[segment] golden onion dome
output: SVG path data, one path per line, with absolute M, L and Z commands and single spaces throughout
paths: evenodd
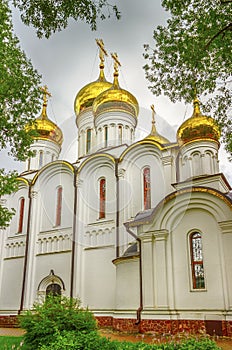
M 89 107 L 92 107 L 93 102 L 97 96 L 112 86 L 112 83 L 108 82 L 105 78 L 103 69 L 104 67 L 100 66 L 100 73 L 99 78 L 95 81 L 88 84 L 81 89 L 76 96 L 74 103 L 74 109 L 77 117 L 82 110 L 84 110 Z
M 51 141 L 58 144 L 60 146 L 62 145 L 63 139 L 63 135 L 61 129 L 53 122 L 47 117 L 47 95 L 52 96 L 48 93 L 46 85 L 42 90 L 43 90 L 44 94 L 44 98 L 42 112 L 40 116 L 36 118 L 35 122 L 31 125 L 26 127 L 26 130 L 35 130 L 38 135 L 39 136 L 33 136 L 34 139 L 42 139 Z
M 162 145 L 169 144 L 170 142 L 169 140 L 158 133 L 156 129 L 155 122 L 155 112 L 154 105 L 151 105 L 152 113 L 152 126 L 150 134 L 143 139 L 145 141 L 150 141 L 157 142 Z
M 137 100 L 131 93 L 126 90 L 120 88 L 118 80 L 118 72 L 114 72 L 114 81 L 112 86 L 107 90 L 98 95 L 94 101 L 93 106 L 93 110 L 95 117 L 103 112 L 111 110 L 115 110 L 115 109 L 124 111 L 131 114 L 135 118 L 137 118 L 139 110 L 139 106 Z
M 216 122 L 213 118 L 202 115 L 199 105 L 199 100 L 196 98 L 193 103 L 194 108 L 193 115 L 182 124 L 177 131 L 177 139 L 180 146 L 196 140 L 202 140 L 206 139 L 213 140 L 218 142 L 220 137 L 220 131 L 219 127 Z

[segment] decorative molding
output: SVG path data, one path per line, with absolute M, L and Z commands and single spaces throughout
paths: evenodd
M 173 157 L 170 155 L 162 157 L 162 163 L 164 166 L 167 165 L 172 165 L 173 163 Z
M 146 232 L 139 235 L 140 240 L 141 238 L 142 243 L 147 243 L 152 242 L 153 238 L 153 232 L 149 231 L 151 232 Z
M 158 230 L 154 231 L 153 236 L 154 237 L 156 241 L 160 241 L 167 240 L 168 234 L 169 233 L 168 230 L 164 229 L 160 229 L 162 230 Z
M 118 174 L 119 178 L 124 179 L 126 171 L 124 168 L 120 168 L 122 169 L 119 169 Z
M 30 197 L 32 199 L 36 199 L 38 196 L 38 192 L 34 190 L 32 192 L 31 190 Z
M 228 233 L 232 234 L 232 220 L 228 221 L 226 221 L 220 222 L 218 223 L 221 230 L 223 234 Z
M 20 236 L 20 240 L 17 239 L 17 238 L 13 241 L 10 242 L 6 244 L 5 249 L 6 255 L 5 259 L 16 258 L 24 256 L 25 252 L 25 241 L 22 241 Z
M 83 180 L 78 177 L 80 176 L 77 176 L 76 179 L 76 186 L 79 188 L 81 188 L 84 182 Z
M 48 254 L 70 251 L 71 249 L 72 239 L 72 235 L 67 233 L 55 232 L 57 233 L 51 233 L 43 234 L 43 236 L 39 236 L 39 238 L 37 241 L 37 255 L 41 255 Z

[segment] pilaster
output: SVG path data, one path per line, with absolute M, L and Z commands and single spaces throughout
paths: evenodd
M 154 275 L 153 248 L 153 239 L 152 232 L 148 232 L 141 235 L 139 237 L 141 240 L 142 246 L 141 251 L 142 249 L 141 255 L 142 253 L 142 268 L 143 288 L 143 303 L 144 309 L 153 309 L 154 307 Z
M 155 297 L 155 304 L 157 308 L 168 308 L 168 290 L 167 267 L 167 259 L 166 246 L 168 234 L 168 230 L 158 230 L 153 232 L 154 242 L 154 254 L 155 276 L 155 284 L 154 282 L 156 292 Z

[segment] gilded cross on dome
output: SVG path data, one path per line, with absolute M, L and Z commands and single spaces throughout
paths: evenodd
M 151 133 L 152 135 L 156 134 L 155 119 L 155 113 L 156 115 L 154 104 L 151 105 L 152 115 L 152 128 Z
M 43 119 L 47 119 L 47 114 L 46 109 L 47 105 L 48 97 L 51 97 L 52 96 L 50 92 L 49 93 L 48 88 L 45 84 L 44 86 L 40 88 L 43 93 L 43 101 L 42 116 Z
M 101 65 L 104 65 L 104 60 L 105 56 L 108 56 L 108 54 L 104 46 L 104 43 L 102 39 L 96 39 L 96 42 L 99 48 L 99 56 L 101 63 Z
M 114 74 L 118 74 L 118 67 L 122 65 L 121 64 L 118 58 L 118 57 L 117 53 L 111 53 L 111 57 L 113 58 L 114 62 Z
M 43 93 L 43 98 L 44 104 L 47 104 L 48 98 L 46 97 L 50 97 L 52 96 L 50 92 L 49 93 L 48 88 L 45 84 L 44 86 L 40 88 Z
M 154 104 L 151 105 L 152 115 L 152 124 L 155 124 L 155 113 L 156 115 Z

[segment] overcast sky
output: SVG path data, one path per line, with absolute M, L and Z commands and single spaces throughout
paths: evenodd
M 103 38 L 107 52 L 117 52 L 121 65 L 119 79 L 120 85 L 134 94 L 140 104 L 140 111 L 138 129 L 145 134 L 150 131 L 150 120 L 151 116 L 150 105 L 154 104 L 158 116 L 157 131 L 167 130 L 166 121 L 171 125 L 168 136 L 173 140 L 176 128 L 187 118 L 192 115 L 192 107 L 180 103 L 172 104 L 166 97 L 156 97 L 149 91 L 143 68 L 145 61 L 143 57 L 144 50 L 143 46 L 146 42 L 153 46 L 152 32 L 156 26 L 165 24 L 168 15 L 162 8 L 158 0 L 131 0 L 121 1 L 117 0 L 117 4 L 122 14 L 121 20 L 111 19 L 98 23 L 98 31 L 92 32 L 87 24 L 71 21 L 68 27 L 61 32 L 55 34 L 49 39 L 37 39 L 34 29 L 24 26 L 21 22 L 19 15 L 15 10 L 13 18 L 15 31 L 20 40 L 21 46 L 32 61 L 34 66 L 42 76 L 42 82 L 47 85 L 52 95 L 48 107 L 48 116 L 62 128 L 64 135 L 64 145 L 61 157 L 74 162 L 77 156 L 77 148 L 76 144 L 77 132 L 73 107 L 76 94 L 86 84 L 97 79 L 99 72 L 98 50 L 94 38 Z M 226 161 L 226 156 L 223 151 L 221 169 L 228 177 L 232 172 L 232 165 Z M 105 63 L 105 72 L 107 80 L 112 81 L 113 64 L 110 56 Z M 229 181 L 232 183 L 232 176 Z

